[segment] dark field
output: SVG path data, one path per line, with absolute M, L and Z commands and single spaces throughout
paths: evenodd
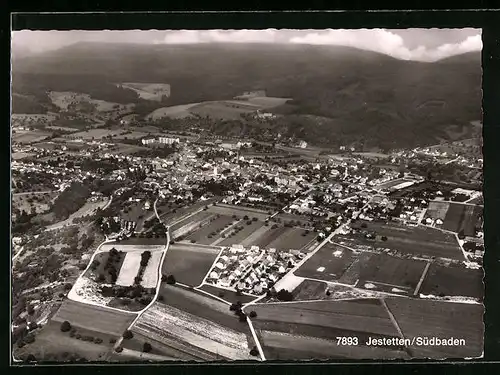
M 387 298 L 386 303 L 397 321 L 405 338 L 420 337 L 430 337 L 466 339 L 466 346 L 436 346 L 432 347 L 416 346 L 411 348 L 412 356 L 423 358 L 453 358 L 462 359 L 466 357 L 477 357 L 481 355 L 483 350 L 483 336 L 484 332 L 483 319 L 484 307 L 479 304 L 467 304 L 403 298 Z
M 251 296 L 245 295 L 243 294 L 239 296 L 234 291 L 223 289 L 221 289 L 211 285 L 205 284 L 200 289 L 210 293 L 213 295 L 217 296 L 230 303 L 235 303 L 239 301 L 244 304 L 250 302 L 256 298 Z
M 483 212 L 483 207 L 479 206 L 468 205 L 462 204 L 455 204 L 451 203 L 449 208 L 446 214 L 442 228 L 450 231 L 457 232 L 463 230 L 466 236 L 475 236 L 475 227 L 478 220 Z
M 244 245 L 247 241 L 245 240 L 256 231 L 263 226 L 263 222 L 259 221 L 251 221 L 251 225 L 247 225 L 246 221 L 242 221 L 235 226 L 244 226 L 242 230 L 236 233 L 234 231 L 234 227 L 231 228 L 224 233 L 226 238 L 217 244 L 223 246 L 230 246 L 234 244 L 240 244 Z M 247 246 L 253 245 L 255 243 L 248 243 Z M 233 234 L 230 236 L 228 235 Z
M 162 274 L 167 275 L 173 274 L 178 282 L 192 286 L 197 286 L 202 282 L 204 277 L 210 269 L 218 254 L 217 252 L 204 250 L 199 248 L 186 246 L 181 248 L 172 244 L 166 253 L 162 268 Z
M 483 274 L 483 269 L 476 270 L 451 266 L 446 267 L 432 264 L 429 269 L 420 289 L 420 293 L 426 295 L 430 294 L 438 296 L 464 296 L 482 299 L 484 295 Z
M 278 237 L 266 246 L 270 248 L 275 248 L 278 250 L 301 250 L 312 241 L 314 240 L 316 236 L 314 232 L 310 232 L 306 234 L 305 230 L 296 228 L 285 228 L 286 230 Z
M 355 258 L 351 250 L 333 244 L 327 243 L 302 265 L 298 270 L 294 272 L 297 276 L 313 278 L 328 281 L 337 281 L 352 263 Z M 337 251 L 341 252 L 341 255 L 337 257 L 332 255 Z M 317 271 L 321 267 L 325 267 L 324 271 Z
M 221 216 L 210 223 L 200 228 L 192 233 L 185 238 L 188 240 L 194 240 L 198 243 L 209 245 L 215 241 L 218 237 L 218 233 L 212 234 L 214 232 L 223 230 L 226 226 L 231 224 L 235 220 L 230 216 Z M 210 238 L 207 236 L 211 236 Z

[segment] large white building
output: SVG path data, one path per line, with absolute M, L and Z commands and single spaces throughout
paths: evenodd
M 179 138 L 161 137 L 159 137 L 158 142 L 162 144 L 170 144 L 179 143 Z

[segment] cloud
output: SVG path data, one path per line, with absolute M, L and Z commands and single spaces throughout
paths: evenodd
M 169 31 L 162 40 L 155 41 L 155 44 L 186 44 L 209 43 L 270 43 L 275 42 L 277 33 L 275 29 L 268 29 L 264 30 L 191 30 Z
M 387 30 L 382 29 L 340 30 L 330 30 L 323 32 L 315 32 L 309 33 L 303 36 L 298 36 L 290 39 L 291 43 L 319 45 L 335 45 L 348 46 L 383 53 L 397 58 L 406 60 L 433 61 L 446 57 L 467 52 L 481 50 L 482 46 L 481 35 L 470 36 L 460 43 L 450 44 L 443 44 L 436 48 L 429 49 L 424 46 L 420 46 L 414 49 L 410 49 L 406 46 L 402 37 Z

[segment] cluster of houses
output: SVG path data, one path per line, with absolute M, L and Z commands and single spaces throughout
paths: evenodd
M 179 138 L 165 137 L 160 137 L 156 138 L 145 138 L 141 140 L 141 141 L 143 145 L 158 144 L 162 144 L 171 145 L 177 143 L 177 145 L 180 141 L 180 139 Z
M 297 250 L 291 250 L 287 252 L 279 252 L 272 248 L 260 250 L 258 246 L 252 246 L 248 249 L 240 245 L 234 245 L 223 250 L 220 257 L 211 270 L 206 281 L 218 287 L 222 288 L 238 290 L 248 293 L 258 295 L 263 293 L 270 289 L 288 270 L 294 267 L 297 262 L 306 255 Z

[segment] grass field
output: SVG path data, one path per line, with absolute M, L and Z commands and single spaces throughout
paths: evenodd
M 156 288 L 158 283 L 158 269 L 160 261 L 162 256 L 162 252 L 153 252 L 149 260 L 146 268 L 144 272 L 143 278 L 141 282 L 141 285 L 146 288 Z
M 372 248 L 388 248 L 399 252 L 405 254 L 432 256 L 451 259 L 464 260 L 464 256 L 453 234 L 445 233 L 436 229 L 423 227 L 411 227 L 396 223 L 383 223 L 369 222 L 367 226 L 366 230 L 376 233 L 376 240 L 367 239 L 362 232 L 348 235 L 340 235 L 335 237 L 335 241 L 341 244 L 358 250 L 362 250 L 367 247 Z M 383 236 L 387 237 L 386 242 L 381 239 Z
M 359 275 L 359 279 L 358 288 L 396 293 L 412 294 L 418 283 L 426 265 L 426 261 L 420 261 L 408 259 L 403 259 L 394 257 L 384 254 L 373 254 L 369 261 L 362 264 L 361 271 Z
M 155 304 L 142 315 L 132 329 L 147 337 L 152 337 L 155 341 L 166 342 L 178 350 L 180 346 L 190 354 L 206 360 L 227 359 L 237 360 L 251 359 L 246 335 L 210 320 L 168 305 L 160 304 Z
M 483 350 L 483 336 L 484 332 L 483 319 L 484 307 L 479 304 L 466 304 L 427 300 L 402 298 L 387 298 L 386 303 L 397 321 L 405 338 L 419 337 L 458 338 L 466 339 L 466 346 L 436 346 L 432 347 L 416 346 L 411 348 L 413 357 L 428 358 L 453 358 L 462 359 L 466 357 L 476 357 L 481 355 Z
M 135 317 L 135 314 L 126 313 L 114 310 L 107 309 L 102 307 L 82 303 L 66 299 L 52 319 L 55 322 L 61 323 L 64 321 L 69 321 L 71 325 L 77 327 L 107 334 L 113 336 L 121 336 L 125 330 L 132 322 Z
M 138 94 L 140 98 L 147 100 L 161 101 L 163 97 L 170 97 L 170 85 L 163 83 L 130 83 L 122 83 L 121 86 L 134 91 Z
M 105 199 L 106 200 L 102 200 L 94 202 L 87 200 L 87 202 L 75 212 L 70 215 L 66 220 L 56 223 L 47 227 L 47 229 L 51 230 L 57 228 L 59 228 L 63 226 L 72 224 L 74 219 L 76 219 L 87 216 L 92 216 L 99 208 L 101 209 L 105 207 L 109 200 Z
M 116 338 L 116 336 L 77 327 L 76 335 L 89 336 L 102 339 L 102 343 L 98 344 L 90 341 L 84 341 L 75 337 L 70 337 L 69 332 L 61 332 L 60 327 L 60 323 L 56 321 L 50 321 L 37 333 L 35 342 L 25 346 L 21 349 L 16 349 L 16 356 L 20 356 L 29 354 L 33 354 L 38 361 L 48 361 L 63 362 L 69 360 L 71 355 L 76 355 L 81 358 L 84 358 L 90 361 L 107 361 L 112 350 L 112 346 L 109 341 L 112 338 Z
M 247 322 L 240 322 L 237 316 L 229 310 L 230 305 L 205 295 L 195 290 L 190 290 L 182 288 L 178 286 L 167 285 L 163 285 L 161 289 L 161 294 L 164 299 L 162 303 L 178 309 L 190 314 L 209 320 L 233 330 L 250 335 L 250 331 Z
M 355 260 L 355 256 L 353 255 L 351 250 L 345 248 L 337 245 L 327 243 L 322 247 L 297 270 L 293 273 L 298 276 L 303 277 L 308 277 L 328 281 L 337 281 Z
M 430 266 L 419 292 L 424 295 L 449 296 L 460 296 L 473 297 L 482 299 L 484 295 L 483 274 L 484 274 L 482 269 L 477 270 L 451 266 L 446 267 L 433 264 Z
M 429 203 L 429 207 L 427 208 L 426 215 L 424 216 L 431 218 L 435 220 L 438 219 L 444 220 L 446 216 L 450 203 L 446 202 L 433 201 Z
M 12 135 L 12 139 L 13 143 L 28 144 L 39 142 L 49 137 L 52 133 L 34 130 L 35 131 L 16 131 L 16 133 Z
M 122 240 L 118 242 L 109 242 L 108 244 L 112 245 L 125 246 L 130 246 L 134 245 L 143 246 L 149 246 L 166 245 L 167 239 L 164 237 L 157 238 L 155 237 L 149 238 L 145 237 L 143 238 L 136 235 L 136 237 L 130 237 L 126 239 Z
M 294 228 L 285 228 L 285 230 L 280 236 L 276 238 L 267 245 L 270 248 L 275 248 L 278 250 L 301 250 L 314 240 L 316 236 L 314 232 L 310 232 L 304 235 L 302 235 L 306 232 L 302 229 Z
M 470 205 L 458 204 L 451 203 L 446 215 L 442 228 L 450 231 L 457 232 L 463 230 L 466 236 L 474 236 L 475 232 L 475 226 L 477 221 L 482 214 L 483 210 L 483 207 Z
M 145 117 L 149 120 L 157 120 L 165 117 L 176 118 L 183 118 L 193 116 L 189 109 L 200 104 L 201 103 L 192 103 L 188 104 L 180 105 L 168 107 L 164 107 L 157 109 Z
M 226 238 L 217 244 L 223 246 L 230 246 L 234 244 L 241 244 L 245 246 L 249 246 L 254 245 L 254 240 L 250 237 L 260 229 L 264 226 L 263 222 L 257 221 L 252 221 L 249 226 L 243 219 L 237 226 L 243 226 L 242 230 L 236 233 L 233 228 L 231 228 L 225 232 Z
M 200 228 L 192 233 L 185 238 L 188 240 L 194 240 L 198 243 L 208 245 L 214 242 L 219 236 L 219 234 L 214 232 L 220 231 L 224 229 L 235 221 L 231 216 L 220 216 L 219 218 L 215 218 L 212 222 Z M 216 235 L 212 235 L 213 232 Z
M 219 102 L 204 102 L 190 108 L 189 111 L 193 114 L 198 115 L 202 117 L 209 117 L 213 119 L 234 120 L 240 119 L 242 114 L 250 113 L 255 111 L 260 108 L 257 106 L 254 108 L 248 108 L 248 106 L 244 106 L 221 101 Z
M 236 215 L 241 218 L 247 215 L 251 220 L 254 216 L 259 220 L 263 221 L 269 216 L 266 211 L 248 207 L 236 206 L 225 204 L 220 203 L 215 206 L 209 207 L 208 211 L 213 213 L 217 213 L 223 215 L 227 215 L 229 216 Z
M 270 248 L 270 246 L 269 245 L 289 229 L 281 226 L 273 230 L 270 224 L 269 230 L 265 232 L 262 236 L 255 241 L 254 245 L 258 246 L 261 248 Z
M 193 246 L 187 246 L 181 247 L 178 245 L 171 245 L 168 250 L 165 257 L 162 268 L 162 274 L 166 275 L 173 274 L 178 282 L 192 286 L 198 286 L 203 280 L 205 276 L 210 269 L 219 252 L 209 251 L 205 249 Z
M 250 302 L 256 298 L 246 295 L 237 295 L 237 293 L 231 290 L 221 289 L 211 285 L 204 284 L 200 289 L 210 293 L 215 296 L 219 297 L 230 303 L 235 303 L 239 301 L 244 304 Z

